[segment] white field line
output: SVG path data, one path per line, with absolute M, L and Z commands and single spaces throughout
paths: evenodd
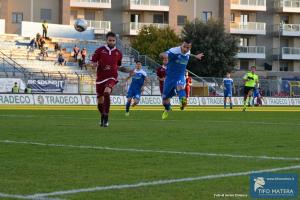
M 261 156 L 244 155 L 226 154 L 209 153 L 197 152 L 178 151 L 160 150 L 143 149 L 127 148 L 108 147 L 104 146 L 95 146 L 77 145 L 59 144 L 43 143 L 27 141 L 22 141 L 4 140 L 0 140 L 0 143 L 11 144 L 35 145 L 37 146 L 58 147 L 74 148 L 79 149 L 86 149 L 101 150 L 126 152 L 145 153 L 149 153 L 168 154 L 187 155 L 192 156 L 196 156 L 217 157 L 235 158 L 246 159 L 251 159 L 272 160 L 276 160 L 295 161 L 300 161 L 300 158 L 296 157 L 283 157 Z
M 300 126 L 300 123 L 284 123 L 257 121 L 244 121 L 224 120 L 204 120 L 200 119 L 198 120 L 194 120 L 192 121 L 197 121 L 209 123 L 225 123 L 244 124 L 264 125 L 274 125 L 293 126 Z M 70 119 L 91 120 L 94 119 L 94 120 L 98 120 L 98 118 L 94 117 L 77 117 L 62 115 L 47 115 L 47 118 L 51 118 Z M 6 114 L 2 114 L 4 115 L 0 115 L 0 117 L 9 117 L 16 118 L 18 117 L 23 119 L 24 118 L 41 118 L 41 116 L 33 115 L 22 115 Z M 143 121 L 162 122 L 162 120 L 160 119 L 113 119 L 113 121 Z M 164 123 L 169 122 L 180 122 L 191 121 L 189 120 L 183 120 L 169 119 L 165 121 L 163 121 Z
M 55 198 L 39 197 L 30 197 L 23 195 L 14 195 L 10 194 L 0 193 L 0 198 L 5 198 L 20 199 L 24 199 L 39 200 L 63 200 L 59 198 Z
M 100 186 L 88 188 L 74 189 L 70 190 L 60 191 L 45 193 L 39 193 L 28 196 L 29 197 L 44 197 L 53 196 L 66 195 L 82 193 L 87 192 L 93 192 L 100 191 L 113 190 L 126 189 L 142 187 L 151 186 L 163 185 L 177 183 L 188 182 L 204 180 L 216 179 L 229 177 L 244 176 L 254 173 L 274 172 L 281 171 L 297 169 L 300 169 L 300 165 L 293 165 L 295 166 L 290 166 L 286 167 L 278 168 L 267 169 L 255 171 L 240 172 L 236 173 L 231 173 L 212 175 L 193 177 L 186 178 L 172 179 L 160 180 L 145 182 L 141 182 L 133 184 L 122 184 L 118 185 Z

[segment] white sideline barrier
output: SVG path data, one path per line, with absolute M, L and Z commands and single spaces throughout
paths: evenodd
M 76 95 L 54 94 L 0 94 L 0 105 L 97 105 L 97 100 L 96 95 Z M 187 105 L 198 106 L 223 106 L 223 97 L 190 97 Z M 263 101 L 263 105 L 272 106 L 300 106 L 300 98 L 291 98 L 269 97 L 264 97 Z M 140 105 L 162 105 L 162 100 L 160 96 L 142 96 L 140 101 Z M 126 101 L 126 96 L 111 96 L 111 105 L 125 105 Z M 233 97 L 233 105 L 243 105 L 243 97 Z M 179 105 L 179 101 L 177 97 L 171 99 L 171 105 Z
M 0 34 L 5 34 L 5 19 L 0 19 Z
M 82 32 L 77 32 L 72 25 L 51 24 L 48 24 L 48 35 L 49 37 L 68 38 L 84 40 L 94 40 L 94 33 L 93 29 L 89 28 L 86 31 Z M 42 23 L 25 21 L 22 21 L 21 30 L 21 35 L 24 37 L 28 37 L 32 38 L 36 36 L 37 32 L 38 33 L 42 34 Z

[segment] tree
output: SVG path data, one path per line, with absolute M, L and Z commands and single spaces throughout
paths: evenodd
M 182 38 L 192 40 L 192 46 L 191 53 L 196 54 L 202 52 L 204 53 L 204 57 L 202 61 L 198 61 L 195 59 L 191 59 L 188 65 L 188 69 L 200 76 L 221 77 L 225 75 L 227 71 L 232 71 L 236 63 L 236 55 L 238 50 L 237 41 L 234 37 L 227 33 L 225 31 L 224 25 L 222 21 L 210 20 L 206 23 L 196 19 L 194 23 L 188 22 L 184 27 L 182 33 Z
M 161 59 L 159 56 L 159 54 L 167 50 L 172 47 L 177 45 L 180 44 L 180 39 L 173 30 L 168 27 L 164 29 L 155 27 L 153 26 L 144 26 L 140 31 L 136 38 L 132 41 L 132 47 L 136 49 L 142 54 L 146 55 L 155 60 L 156 62 L 161 63 Z

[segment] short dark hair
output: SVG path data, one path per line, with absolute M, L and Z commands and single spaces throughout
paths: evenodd
M 256 66 L 252 65 L 251 68 L 256 68 Z
M 139 60 L 135 60 L 135 63 L 141 63 L 141 61 Z
M 189 44 L 191 44 L 193 42 L 189 39 L 185 38 L 184 40 L 183 38 L 183 42 Z
M 109 37 L 116 37 L 116 34 L 113 32 L 108 32 L 106 35 L 106 39 Z

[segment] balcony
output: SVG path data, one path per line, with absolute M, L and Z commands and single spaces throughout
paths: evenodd
M 94 28 L 94 33 L 97 34 L 105 34 L 110 31 L 111 31 L 111 22 L 109 21 L 98 21 L 86 20 L 88 24 L 88 27 L 92 28 L 93 30 Z
M 132 10 L 153 11 L 164 11 L 168 12 L 169 10 L 169 0 L 127 0 L 127 4 L 126 5 L 127 9 Z
M 257 11 L 265 11 L 267 10 L 266 5 L 266 0 L 231 0 L 231 10 L 240 10 Z
M 237 55 L 237 58 L 244 59 L 265 59 L 265 47 L 263 46 L 241 46 L 240 48 L 239 46 L 239 51 Z
M 138 35 L 139 30 L 143 27 L 146 26 L 153 26 L 159 28 L 166 28 L 170 25 L 166 24 L 158 23 L 139 23 L 132 22 L 124 24 L 123 29 L 124 34 L 129 35 Z
M 282 59 L 285 60 L 300 60 L 300 48 L 288 47 L 283 47 L 282 50 Z
M 99 9 L 104 8 L 102 9 L 107 8 L 111 8 L 111 0 L 70 0 L 70 7 L 74 7 L 87 8 L 95 8 Z
M 266 23 L 252 22 L 239 23 L 237 22 L 232 22 L 230 25 L 230 33 L 235 34 L 240 34 L 257 35 L 266 35 Z
M 300 24 L 284 24 L 280 25 L 278 24 L 274 26 L 274 33 L 278 33 L 277 34 L 280 32 L 282 36 L 300 36 Z
M 274 7 L 278 12 L 282 12 L 299 13 L 300 11 L 300 0 L 278 0 L 274 1 Z

